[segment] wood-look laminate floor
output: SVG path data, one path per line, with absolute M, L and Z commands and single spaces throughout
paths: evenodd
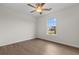
M 38 39 L 33 39 L 35 40 L 23 41 L 25 42 L 16 43 L 14 44 L 1 47 L 0 48 L 0 54 L 3 55 L 46 55 L 44 54 L 49 55 L 78 55 L 79 53 L 79 49 L 77 48 L 70 47 L 59 44 L 51 42 Z

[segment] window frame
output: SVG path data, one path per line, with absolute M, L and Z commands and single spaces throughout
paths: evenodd
M 57 30 L 56 26 L 57 28 L 57 19 L 54 17 L 50 18 L 48 18 L 47 21 L 47 35 L 56 35 L 57 33 L 56 28 Z M 49 26 L 48 21 L 50 20 L 54 19 L 53 20 L 55 19 L 55 25 L 56 23 L 54 30 L 55 28 L 55 33 L 50 34 L 48 33 L 49 29 Z M 54 26 L 53 25 L 53 27 L 54 27 Z

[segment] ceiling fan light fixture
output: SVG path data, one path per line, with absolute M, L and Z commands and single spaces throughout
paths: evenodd
M 42 14 L 44 10 L 45 11 L 50 11 L 52 9 L 50 8 L 44 8 L 45 3 L 36 3 L 35 6 L 30 4 L 26 4 L 29 6 L 35 9 L 31 11 L 31 13 L 35 12 L 39 12 L 37 13 Z
M 36 10 L 38 12 L 42 12 L 42 7 L 37 7 Z

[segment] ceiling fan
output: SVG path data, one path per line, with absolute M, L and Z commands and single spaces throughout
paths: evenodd
M 44 8 L 45 3 L 36 3 L 35 6 L 34 6 L 30 4 L 26 4 L 29 6 L 34 8 L 34 10 L 29 12 L 32 12 L 30 13 L 37 12 L 41 14 L 44 12 L 42 11 L 49 11 L 53 8 Z

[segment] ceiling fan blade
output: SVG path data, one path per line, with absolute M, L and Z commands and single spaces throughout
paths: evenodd
M 42 9 L 45 11 L 49 11 L 53 8 L 48 8 L 50 9 Z
M 29 4 L 26 4 L 29 6 L 35 8 L 33 5 Z
M 31 13 L 35 12 L 35 10 L 29 12 L 31 12 Z
M 41 3 L 41 6 L 44 6 L 45 4 L 46 3 Z
M 37 8 L 39 6 L 44 6 L 45 3 L 36 3 Z
M 36 3 L 36 7 L 40 6 L 40 3 Z

